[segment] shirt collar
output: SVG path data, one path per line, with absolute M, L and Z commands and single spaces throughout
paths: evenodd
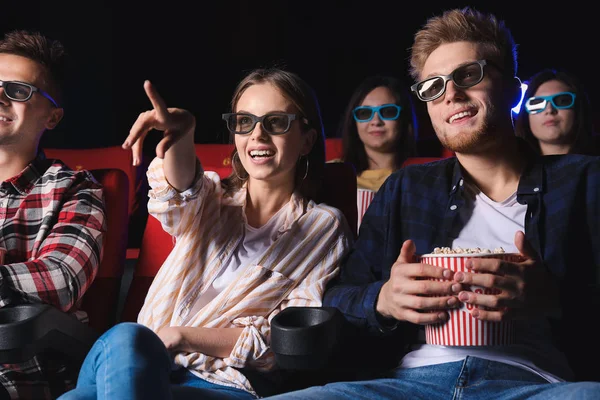
M 1 183 L 2 188 L 6 190 L 11 187 L 22 195 L 28 194 L 32 189 L 37 181 L 42 175 L 43 171 L 47 170 L 47 160 L 43 151 L 39 151 L 36 157 L 17 175 Z
M 285 221 L 278 231 L 279 233 L 283 233 L 292 228 L 292 227 L 301 216 L 305 214 L 307 202 L 301 194 L 297 190 L 292 193 L 290 200 L 290 211 L 286 214 Z M 234 196 L 234 201 L 242 205 L 242 214 L 244 219 L 246 219 L 246 215 L 245 210 L 247 202 L 247 180 L 238 192 Z
M 535 194 L 543 192 L 543 168 L 542 163 L 536 162 L 540 156 L 533 151 L 526 141 L 521 138 L 517 138 L 518 142 L 519 150 L 526 161 L 525 167 L 521 175 L 517 191 L 517 194 Z M 461 189 L 464 184 L 464 178 L 457 158 L 455 158 L 455 162 L 453 170 L 452 184 L 451 187 L 450 194 L 455 194 L 457 190 Z
M 457 190 L 462 189 L 462 188 L 464 184 L 464 179 L 460 165 L 457 158 L 454 158 L 454 163 L 452 181 L 450 192 L 451 195 L 456 194 Z
M 517 192 L 518 195 L 525 194 L 535 194 L 542 193 L 544 189 L 543 172 L 543 163 L 537 162 L 541 156 L 535 153 L 527 143 L 523 139 L 519 138 L 519 144 L 521 152 L 526 161 L 526 165 L 521 175 Z
M 297 191 L 293 191 L 290 201 L 290 212 L 286 215 L 286 219 L 283 225 L 279 230 L 280 233 L 283 233 L 291 228 L 299 219 L 305 212 L 305 200 L 301 194 Z

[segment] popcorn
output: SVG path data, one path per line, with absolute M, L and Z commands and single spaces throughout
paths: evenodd
M 437 247 L 433 250 L 432 254 L 502 254 L 506 251 L 501 247 L 496 248 L 492 250 L 485 248 L 483 249 L 478 247 L 472 248 L 465 248 L 457 247 L 453 249 L 449 247 Z

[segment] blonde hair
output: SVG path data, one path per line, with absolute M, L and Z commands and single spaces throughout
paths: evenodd
M 517 64 L 517 50 L 512 34 L 503 21 L 497 19 L 495 15 L 483 13 L 469 7 L 454 9 L 446 11 L 440 16 L 433 17 L 427 20 L 426 24 L 415 35 L 413 44 L 410 50 L 410 65 L 409 70 L 410 74 L 416 81 L 420 79 L 420 75 L 427 59 L 433 51 L 443 44 L 464 41 L 480 44 L 482 51 L 481 58 L 490 59 L 502 70 L 506 76 L 512 77 L 516 76 Z

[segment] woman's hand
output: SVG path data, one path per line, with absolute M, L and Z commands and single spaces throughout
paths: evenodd
M 193 115 L 186 110 L 178 108 L 167 108 L 164 101 L 149 80 L 144 81 L 144 88 L 153 108 L 140 114 L 132 127 L 128 136 L 122 146 L 125 149 L 131 149 L 133 157 L 133 166 L 140 165 L 142 156 L 143 142 L 148 132 L 154 129 L 156 130 L 163 131 L 163 138 L 158 144 L 156 148 L 156 155 L 160 158 L 165 158 L 165 155 L 169 149 L 183 138 L 187 139 L 183 146 L 176 146 L 176 149 L 191 146 L 193 149 L 194 138 L 193 134 L 195 127 L 195 119 Z
M 156 147 L 156 156 L 164 160 L 163 168 L 166 179 L 172 187 L 179 191 L 184 191 L 192 185 L 196 172 L 196 157 L 194 143 L 195 117 L 187 110 L 176 108 L 167 108 L 165 102 L 150 82 L 145 80 L 144 87 L 146 93 L 152 104 L 153 108 L 140 114 L 132 127 L 128 136 L 122 146 L 125 149 L 131 149 L 133 157 L 133 166 L 140 166 L 142 158 L 143 142 L 148 132 L 154 129 L 163 132 L 163 138 Z
M 169 352 L 174 353 L 180 352 L 184 347 L 185 339 L 181 328 L 183 327 L 171 326 L 160 329 L 157 334 L 162 341 Z

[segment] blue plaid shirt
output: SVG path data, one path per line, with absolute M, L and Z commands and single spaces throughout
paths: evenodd
M 593 326 L 599 305 L 600 259 L 600 157 L 574 155 L 537 157 L 522 145 L 528 163 L 520 179 L 516 201 L 527 206 L 525 234 L 546 265 L 560 280 L 563 315 L 561 321 L 552 321 L 557 346 L 565 352 L 573 365 L 578 353 L 591 357 L 590 350 L 600 358 L 597 334 Z M 375 306 L 382 285 L 389 279 L 391 267 L 397 259 L 402 243 L 409 238 L 415 242 L 417 254 L 430 253 L 436 247 L 451 247 L 462 227 L 458 213 L 465 203 L 463 176 L 458 160 L 454 157 L 426 164 L 408 166 L 393 173 L 380 189 L 365 214 L 355 246 L 345 261 L 339 277 L 329 286 L 324 298 L 324 305 L 338 308 L 352 324 L 373 333 L 388 333 L 390 327 L 376 314 Z M 586 373 L 571 365 L 579 376 Z M 397 329 L 410 328 L 408 322 Z M 414 334 L 411 340 L 416 341 Z

